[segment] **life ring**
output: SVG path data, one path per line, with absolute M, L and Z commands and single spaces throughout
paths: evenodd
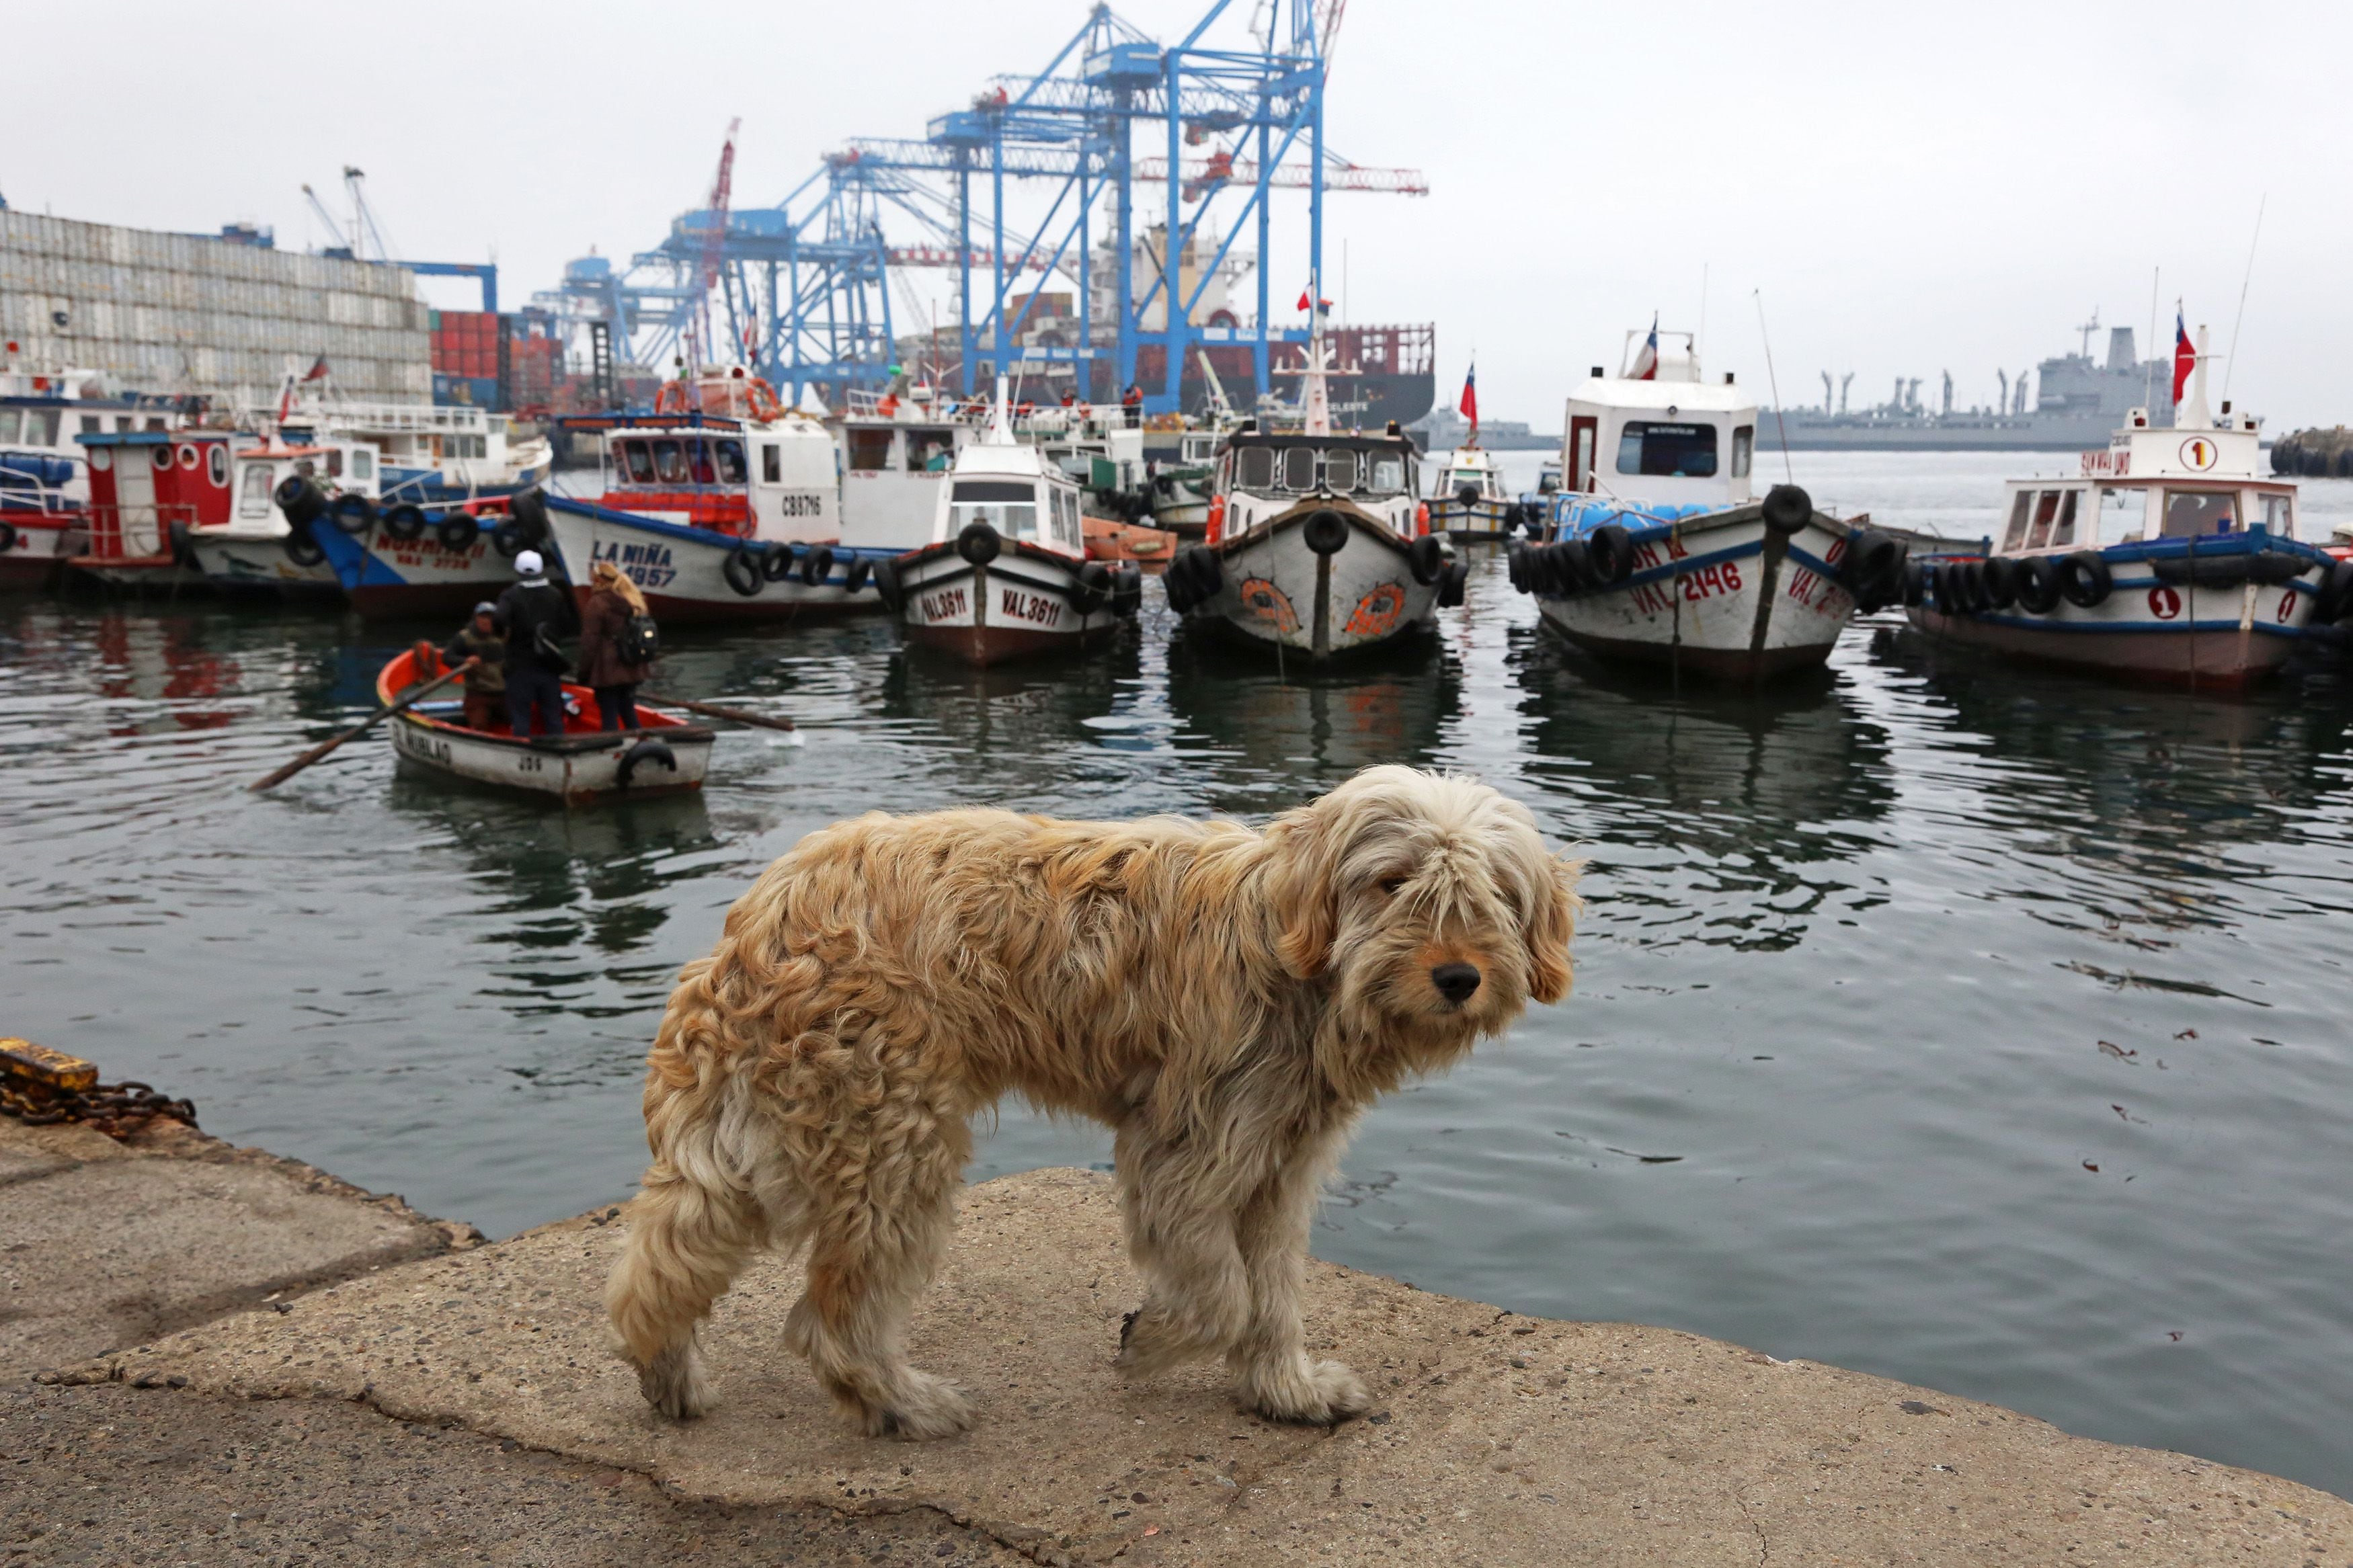
M 1784 534 L 1794 534 L 1803 529 L 1811 519 L 1813 508 L 1810 496 L 1799 487 L 1788 483 L 1772 486 L 1760 507 L 1762 519 L 1768 528 Z
M 1440 607 L 1456 607 L 1462 605 L 1469 570 L 1468 562 L 1456 560 L 1447 570 L 1440 585 L 1437 602 Z
M 867 558 L 853 556 L 845 570 L 844 582 L 844 594 L 854 595 L 861 591 L 867 584 L 876 564 Z
M 534 486 L 517 491 L 509 500 L 510 521 L 516 525 L 519 536 L 526 545 L 535 545 L 548 536 L 549 525 L 544 492 L 542 488 Z
M 976 519 L 964 526 L 955 542 L 956 552 L 973 566 L 984 566 L 997 557 L 1002 548 L 1002 538 L 996 529 L 986 521 Z
M 2015 582 L 2015 597 L 2020 607 L 2031 614 L 2045 615 L 2055 609 L 2063 598 L 2057 563 L 2048 556 L 2039 555 L 2023 558 L 2018 562 Z
M 1620 524 L 1606 523 L 1594 529 L 1585 538 L 1588 563 L 1595 583 L 1600 586 L 1616 586 L 1630 575 L 1634 565 L 1634 548 L 1630 532 Z
M 661 740 L 649 736 L 636 741 L 622 756 L 617 767 L 616 781 L 617 787 L 625 790 L 630 788 L 637 768 L 649 763 L 658 763 L 676 774 L 679 763 L 670 747 Z
M 2017 563 L 2010 558 L 1996 556 L 1988 559 L 1980 565 L 1979 574 L 1984 587 L 1985 607 L 1994 610 L 2008 610 L 2017 602 Z
M 1306 519 L 1302 528 L 1302 537 L 1308 549 L 1316 554 L 1329 557 L 1346 545 L 1349 530 L 1346 521 L 1339 512 L 1326 509 L 1314 512 Z
M 375 520 L 376 510 L 373 501 L 366 496 L 353 492 L 348 492 L 336 497 L 329 508 L 329 516 L 337 528 L 347 534 L 357 536 L 366 533 Z
M 1065 597 L 1076 612 L 1082 616 L 1092 615 L 1104 607 L 1109 601 L 1113 584 L 1109 569 L 1100 562 L 1087 562 L 1081 566 L 1066 586 Z
M 728 586 L 740 596 L 754 597 L 761 592 L 765 583 L 763 562 L 748 546 L 739 546 L 723 560 L 722 571 Z
M 401 543 L 414 542 L 421 538 L 427 527 L 427 518 L 422 509 L 414 503 L 403 502 L 385 510 L 381 515 L 382 531 L 386 538 Z
M 481 532 L 480 523 L 471 514 L 459 510 L 445 513 L 434 528 L 436 542 L 443 551 L 452 554 L 463 554 L 470 551 L 478 541 Z
M 878 599 L 888 613 L 896 614 L 903 607 L 904 595 L 895 560 L 887 556 L 873 561 L 872 578 Z
M 2096 607 L 2109 596 L 2113 586 L 2112 574 L 2105 560 L 2094 552 L 2079 551 L 2064 558 L 2058 565 L 2059 579 L 2063 594 L 2069 602 L 2086 609 Z
M 760 554 L 761 574 L 765 581 L 779 583 L 786 581 L 792 575 L 795 563 L 795 552 L 789 542 L 776 542 L 766 547 Z
M 1417 583 L 1427 585 L 1439 582 L 1445 574 L 1447 565 L 1440 540 L 1434 535 L 1425 534 L 1411 541 L 1406 548 L 1409 568 Z
M 304 528 L 326 510 L 327 504 L 325 496 L 307 476 L 291 474 L 279 483 L 273 492 L 273 500 L 290 524 L 298 529 Z
M 1207 542 L 1214 545 L 1221 539 L 1227 507 L 1226 498 L 1222 495 L 1216 495 L 1210 500 L 1208 510 Z
M 829 546 L 818 544 L 811 547 L 802 557 L 799 567 L 799 576 L 805 585 L 813 587 L 822 584 L 829 575 L 834 563 L 834 553 Z

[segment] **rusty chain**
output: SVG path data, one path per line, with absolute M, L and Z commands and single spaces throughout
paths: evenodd
M 158 1116 L 178 1121 L 194 1129 L 198 1123 L 192 1100 L 167 1097 L 142 1081 L 128 1080 L 111 1084 L 98 1083 L 96 1066 L 20 1039 L 0 1037 L 0 1111 L 31 1125 L 85 1124 L 118 1139 L 131 1136 Z

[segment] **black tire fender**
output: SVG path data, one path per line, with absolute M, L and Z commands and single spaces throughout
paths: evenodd
M 828 545 L 818 544 L 808 549 L 802 558 L 799 568 L 799 575 L 804 585 L 813 587 L 823 584 L 829 575 L 835 561 L 834 552 Z
M 747 546 L 739 545 L 723 562 L 723 575 L 731 590 L 745 598 L 755 596 L 761 592 L 765 581 L 762 559 Z
M 1908 607 L 1917 607 L 1926 604 L 1927 596 L 1929 570 L 1926 563 L 1906 559 L 1901 574 L 1903 603 Z
M 1002 550 L 1002 538 L 994 526 L 985 521 L 976 519 L 965 525 L 956 537 L 955 547 L 959 555 L 972 565 L 982 566 L 996 559 Z
M 376 510 L 373 501 L 366 496 L 353 492 L 338 495 L 329 508 L 329 517 L 335 526 L 347 534 L 357 536 L 364 534 L 376 520 Z
M 299 474 L 290 474 L 273 489 L 273 500 L 290 525 L 299 530 L 305 528 L 326 511 L 327 502 L 324 494 L 308 477 Z
M 1181 584 L 1187 596 L 1186 610 L 1214 596 L 1222 590 L 1222 564 L 1217 554 L 1203 545 L 1188 545 L 1177 557 L 1176 564 L 1182 571 Z
M 549 535 L 549 523 L 543 489 L 535 486 L 517 491 L 509 500 L 510 519 L 520 530 L 524 545 L 536 545 Z
M 2018 563 L 2009 557 L 1990 557 L 1983 563 L 1979 570 L 1984 589 L 1985 607 L 1995 610 L 2008 610 L 2017 602 Z
M 1469 563 L 1464 561 L 1455 561 L 1448 567 L 1440 584 L 1437 602 L 1440 607 L 1457 607 L 1462 604 L 1469 573 Z
M 1588 567 L 1598 586 L 1616 586 L 1631 574 L 1634 568 L 1634 544 L 1630 531 L 1619 523 L 1605 523 L 1594 529 L 1585 539 Z
M 527 527 L 519 520 L 511 516 L 498 524 L 491 531 L 492 547 L 501 557 L 511 560 L 524 549 L 532 546 L 534 541 L 529 536 Z
M 185 518 L 175 518 L 170 523 L 167 531 L 172 558 L 177 563 L 185 567 L 194 567 L 195 563 L 190 534 L 190 524 Z M 0 523 L 0 552 L 13 548 L 15 542 L 15 529 L 5 523 Z
M 2047 615 L 2055 609 L 2063 598 L 2058 564 L 2051 556 L 2028 556 L 2018 562 L 2015 586 L 2016 597 L 2019 606 L 2030 614 Z
M 875 563 L 867 558 L 853 556 L 845 570 L 844 588 L 845 594 L 855 595 L 864 589 L 872 574 Z
M 904 593 L 895 558 L 884 557 L 873 561 L 872 578 L 878 599 L 888 612 L 896 615 L 904 605 Z
M 2314 590 L 2315 603 L 2310 624 L 2317 625 L 2332 623 L 2343 617 L 2348 610 L 2353 610 L 2353 561 L 2340 560 L 2333 562 L 2324 572 L 2320 583 Z
M 789 543 L 780 542 L 766 546 L 758 552 L 761 570 L 764 579 L 768 582 L 783 582 L 793 574 L 795 564 L 795 551 Z
M 1582 536 L 1574 536 L 1560 541 L 1551 547 L 1550 552 L 1556 563 L 1555 575 L 1561 593 L 1581 592 L 1594 584 L 1593 569 L 1588 544 Z
M 2097 552 L 2080 551 L 2067 556 L 2059 563 L 2058 570 L 2062 592 L 2068 601 L 2083 608 L 2094 608 L 2105 601 L 2113 589 L 2113 576 L 2107 563 Z
M 1439 582 L 1447 569 L 1440 540 L 1434 534 L 1427 534 L 1410 541 L 1407 548 L 1409 567 L 1416 583 L 1425 585 Z
M 435 527 L 435 540 L 444 551 L 456 555 L 470 552 L 479 539 L 481 531 L 479 521 L 468 512 L 453 511 L 445 514 Z
M 13 550 L 16 545 L 19 535 L 15 526 L 5 521 L 0 521 L 0 553 Z
M 1143 573 L 1141 566 L 1134 563 L 1128 563 L 1118 571 L 1112 600 L 1112 608 L 1114 614 L 1124 618 L 1135 616 L 1141 605 Z
M 406 543 L 414 542 L 422 537 L 427 526 L 426 514 L 420 507 L 412 502 L 401 502 L 384 510 L 381 514 L 382 531 L 385 537 L 398 542 Z
M 649 736 L 638 740 L 628 747 L 620 759 L 616 774 L 616 784 L 624 791 L 631 786 L 636 771 L 642 765 L 658 763 L 674 773 L 679 770 L 675 753 L 664 741 Z
M 1331 556 L 1346 545 L 1349 530 L 1346 520 L 1337 511 L 1324 509 L 1309 515 L 1302 526 L 1302 537 L 1310 551 L 1318 555 Z
M 1111 571 L 1102 562 L 1087 562 L 1080 566 L 1066 586 L 1065 596 L 1074 611 L 1082 616 L 1097 613 L 1109 603 L 1113 585 Z
M 1883 601 L 1893 596 L 1899 585 L 1906 552 L 1900 542 L 1877 529 L 1864 528 L 1850 531 L 1837 571 L 1837 581 L 1859 602 L 1868 599 Z
M 1516 542 L 1508 546 L 1506 552 L 1507 578 L 1514 592 L 1525 593 L 1529 591 L 1528 546 Z
M 316 542 L 306 525 L 290 528 L 282 543 L 283 552 L 290 563 L 302 567 L 314 567 L 325 560 L 324 551 Z
M 1763 521 L 1768 528 L 1784 534 L 1795 534 L 1806 526 L 1813 514 L 1813 505 L 1807 491 L 1793 484 L 1783 483 L 1770 487 L 1760 507 Z

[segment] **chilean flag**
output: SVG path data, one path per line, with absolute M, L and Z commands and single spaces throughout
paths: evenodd
M 1333 302 L 1327 299 L 1318 299 L 1314 297 L 1312 282 L 1308 288 L 1303 289 L 1295 307 L 1300 312 L 1306 312 L 1314 308 L 1328 311 Z
M 2174 357 L 2172 396 L 2177 405 L 2180 402 L 2184 389 L 2196 365 L 2196 352 L 2186 331 L 2186 325 L 2178 303 L 2177 315 L 2177 337 Z
M 1630 378 L 1640 381 L 1651 381 L 1656 379 L 1659 363 L 1657 319 L 1654 313 L 1654 322 L 1644 347 L 1635 361 Z
M 1474 432 L 1479 421 L 1475 386 L 1475 362 L 1466 372 L 1466 380 L 1458 406 L 1460 414 L 1468 419 Z

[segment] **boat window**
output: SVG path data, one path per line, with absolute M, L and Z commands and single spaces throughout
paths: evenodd
M 1733 436 L 1731 475 L 1735 478 L 1749 477 L 1753 468 L 1754 427 L 1746 426 L 1736 426 Z
M 2029 549 L 2042 549 L 2051 542 L 2051 530 L 2058 510 L 2059 492 L 2052 490 L 2042 490 L 2039 494 L 2032 515 L 2032 528 L 2027 542 Z
M 1283 488 L 1296 491 L 1306 491 L 1314 488 L 1315 452 L 1308 447 L 1291 447 L 1282 452 Z
M 1716 427 L 1712 425 L 1630 421 L 1622 430 L 1617 465 L 1619 473 L 1659 477 L 1713 477 L 1717 471 Z
M 116 417 L 115 429 L 117 433 L 125 433 L 134 431 L 137 424 L 135 416 L 123 416 Z
M 1353 449 L 1328 449 L 1324 456 L 1324 483 L 1335 491 L 1349 491 L 1357 488 L 1357 455 Z
M 686 482 L 686 467 L 678 440 L 664 439 L 648 442 L 653 459 L 656 479 L 660 482 L 675 484 Z
M 628 440 L 620 444 L 628 482 L 640 485 L 653 483 L 655 476 L 653 463 L 647 443 L 641 440 Z
M 270 515 L 273 469 L 269 463 L 252 463 L 245 466 L 237 514 L 243 519 L 263 519 Z
M 892 433 L 891 429 L 852 428 L 845 432 L 849 470 L 876 472 L 884 470 L 889 465 Z
M 2080 490 L 2070 489 L 2062 493 L 2059 515 L 2050 540 L 2052 545 L 2057 547 L 2072 546 L 2075 542 L 2076 521 Z
M 2016 550 L 2023 547 L 2034 493 L 2030 490 L 2021 490 L 2017 493 L 2001 548 L 2005 551 Z
M 1239 454 L 1239 486 L 1244 489 L 1261 490 L 1271 489 L 1273 483 L 1273 452 L 1267 447 L 1243 447 Z
M 2147 496 L 2146 489 L 2103 489 L 2099 494 L 2099 510 L 2096 543 L 2108 544 L 2140 538 L 2146 524 Z
M 905 466 L 908 472 L 944 472 L 950 467 L 954 450 L 954 432 L 948 428 L 919 427 L 906 431 Z
M 1369 465 L 1369 478 L 1364 488 L 1375 493 L 1393 494 L 1406 488 L 1405 466 L 1402 458 L 1395 456 L 1380 456 L 1372 458 Z
M 93 434 L 101 433 L 103 422 L 101 416 L 88 415 L 79 416 L 79 428 L 82 433 Z
M 781 482 L 781 450 L 776 442 L 763 442 L 761 446 L 763 483 L 776 484 Z
M 146 420 L 144 427 L 146 431 L 159 433 L 164 432 L 166 428 L 166 422 L 161 417 L 152 417 Z
M 352 472 L 356 480 L 369 480 L 373 476 L 374 454 L 366 448 L 354 448 L 352 453 Z
M 975 521 L 987 521 L 1004 537 L 1035 542 L 1039 538 L 1035 485 L 1028 482 L 995 480 L 962 480 L 955 482 L 951 508 L 950 534 L 952 538 Z
M 689 458 L 691 478 L 693 483 L 700 485 L 710 485 L 716 482 L 711 449 L 714 443 L 702 438 L 689 438 L 685 444 Z
M 61 421 L 61 412 L 58 410 L 26 409 L 21 439 L 26 445 L 53 447 L 57 445 Z
M 2234 492 L 2175 490 L 2167 496 L 2162 531 L 2164 537 L 2192 537 L 2207 533 L 2227 533 L 2233 530 L 2237 509 Z
M 1057 497 L 1062 520 L 1061 537 L 1064 543 L 1074 550 L 1082 548 L 1083 531 L 1079 495 L 1076 489 L 1057 492 Z
M 745 482 L 747 475 L 742 441 L 734 439 L 721 439 L 715 442 L 717 467 L 720 482 L 732 485 Z
M 0 442 L 15 442 L 18 440 L 21 425 L 21 412 L 15 408 L 0 408 Z
M 341 448 L 330 447 L 325 452 L 325 473 L 331 479 L 340 479 L 343 474 L 343 452 Z
M 2293 497 L 2283 494 L 2264 494 L 2259 497 L 2262 504 L 2262 522 L 2267 531 L 2281 537 L 2294 537 Z

